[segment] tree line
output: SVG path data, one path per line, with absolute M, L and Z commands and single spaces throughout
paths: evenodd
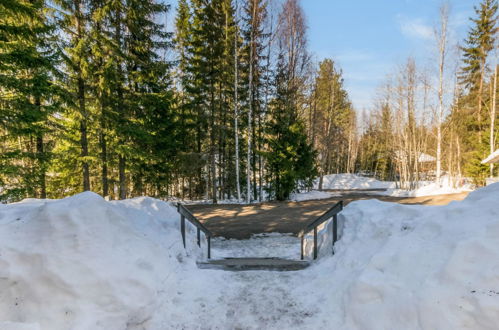
M 397 180 L 402 188 L 416 188 L 418 180 L 433 179 L 440 181 L 445 173 L 456 186 L 468 178 L 478 185 L 483 185 L 487 177 L 498 176 L 493 164 L 485 165 L 480 162 L 496 149 L 498 132 L 496 104 L 497 90 L 498 5 L 496 0 L 483 0 L 474 7 L 474 16 L 470 18 L 470 25 L 465 39 L 454 44 L 451 38 L 452 32 L 449 21 L 451 7 L 444 3 L 440 8 L 438 21 L 434 28 L 433 41 L 433 54 L 429 59 L 431 65 L 425 65 L 410 58 L 394 72 L 388 75 L 384 84 L 380 87 L 373 111 L 362 116 L 363 130 L 359 137 L 359 168 L 382 179 Z
M 306 18 L 299 0 L 179 0 L 175 16 L 162 0 L 4 0 L 0 4 L 0 201 L 13 201 L 28 197 L 57 198 L 89 190 L 115 200 L 144 195 L 166 198 L 255 201 L 270 199 L 286 200 L 293 191 L 310 188 L 317 176 L 319 189 L 324 175 L 334 173 L 361 173 L 399 182 L 400 187 L 413 189 L 421 179 L 440 179 L 447 174 L 458 184 L 468 177 L 482 185 L 486 177 L 497 175 L 497 168 L 480 163 L 497 145 L 497 0 L 483 0 L 476 6 L 466 38 L 458 45 L 452 44 L 449 6 L 443 5 L 434 31 L 432 64 L 424 66 L 410 57 L 386 78 L 370 111 L 356 114 L 345 89 L 342 70 L 331 58 L 317 62 L 308 47 Z M 166 23 L 172 19 L 175 31 L 168 31 Z
M 271 198 L 286 199 L 294 190 L 309 188 L 315 176 L 337 171 L 353 171 L 356 165 L 355 115 L 345 90 L 341 70 L 328 58 L 317 65 L 308 49 L 306 19 L 298 0 L 275 1 L 265 0 L 179 0 L 173 33 L 167 30 L 166 23 L 170 16 L 170 7 L 161 1 L 145 0 L 4 0 L 0 5 L 0 200 L 13 201 L 28 197 L 57 198 L 83 191 L 91 190 L 113 199 L 144 195 L 190 199 L 206 198 L 214 201 L 231 198 L 249 201 Z

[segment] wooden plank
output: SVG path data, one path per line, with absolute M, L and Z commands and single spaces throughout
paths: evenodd
M 310 262 L 306 261 L 275 258 L 226 258 L 224 259 L 220 259 L 197 263 L 198 267 L 202 269 L 218 269 L 234 271 L 264 270 L 271 271 L 294 271 L 303 269 L 309 266 Z

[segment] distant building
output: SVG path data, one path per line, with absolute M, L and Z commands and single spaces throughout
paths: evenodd
M 436 158 L 430 155 L 424 153 L 420 153 L 418 160 L 419 163 L 431 163 L 436 162 Z

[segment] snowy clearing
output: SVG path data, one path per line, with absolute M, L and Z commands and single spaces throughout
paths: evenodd
M 350 190 L 373 189 L 380 189 L 395 188 L 395 182 L 389 182 L 381 181 L 371 178 L 359 176 L 355 174 L 350 174 L 344 173 L 342 174 L 331 174 L 323 176 L 323 180 L 322 189 L 329 190 Z M 314 182 L 313 188 L 318 190 L 319 186 L 319 177 Z
M 340 195 L 329 192 L 315 190 L 311 190 L 313 191 L 299 193 L 295 193 L 291 194 L 290 199 L 292 201 L 298 201 L 296 202 L 310 200 L 325 199 L 330 198 L 337 197 Z
M 499 321 L 499 210 L 496 205 L 499 198 L 499 183 L 473 192 L 463 202 L 453 202 L 446 206 L 409 206 L 372 200 L 353 202 L 340 214 L 345 222 L 342 239 L 337 243 L 335 256 L 326 253 L 308 269 L 294 272 L 230 272 L 197 269 L 195 261 L 203 257 L 205 243 L 198 250 L 193 230 L 188 234 L 187 251 L 183 248 L 178 227 L 178 215 L 171 205 L 154 199 L 142 198 L 109 203 L 93 193 L 85 193 L 61 200 L 27 200 L 17 204 L 0 205 L 0 329 L 234 329 L 308 329 L 327 328 L 362 329 L 494 329 Z M 267 256 L 296 257 L 299 250 L 298 240 L 292 236 L 275 234 L 258 236 L 246 241 L 214 240 L 214 256 Z

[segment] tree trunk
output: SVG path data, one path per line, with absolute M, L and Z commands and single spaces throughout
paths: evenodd
M 496 60 L 494 72 L 493 89 L 491 113 L 490 117 L 491 121 L 490 126 L 490 141 L 489 139 L 490 147 L 490 153 L 492 154 L 495 150 L 495 142 L 494 138 L 495 128 L 496 106 L 497 83 L 497 57 L 496 55 Z M 490 177 L 494 177 L 494 165 L 492 162 L 490 165 Z
M 85 90 L 85 82 L 82 74 L 81 59 L 85 54 L 79 54 L 80 60 L 76 63 L 77 83 L 77 95 L 80 117 L 80 142 L 82 162 L 83 186 L 84 191 L 90 191 L 90 182 L 89 165 L 87 160 L 88 154 L 87 122 L 88 116 L 86 109 Z M 82 1 L 76 1 L 75 4 L 77 31 L 76 37 L 77 39 L 75 43 L 78 44 L 83 37 L 84 29 L 82 6 Z
M 439 55 L 439 79 L 438 96 L 439 102 L 438 106 L 437 123 L 437 141 L 436 164 L 436 180 L 440 185 L 441 172 L 442 150 L 442 132 L 443 110 L 444 94 L 443 85 L 444 75 L 445 61 L 445 57 L 447 38 L 447 27 L 448 17 L 447 6 L 443 5 L 440 10 L 440 17 L 441 21 L 440 34 L 438 37 Z
M 101 148 L 101 157 L 102 167 L 101 171 L 102 191 L 103 197 L 105 197 L 109 195 L 108 171 L 107 148 L 107 146 L 106 135 L 104 131 L 105 127 L 104 128 L 105 124 L 101 121 L 100 146 Z
M 256 6 L 253 5 L 252 21 L 250 41 L 250 47 L 249 80 L 248 93 L 249 91 L 249 106 L 248 119 L 247 142 L 247 191 L 246 202 L 249 203 L 251 202 L 251 170 L 252 164 L 251 160 L 252 144 L 252 137 L 253 131 L 252 127 L 253 113 L 253 67 L 254 61 L 253 57 L 254 45 L 254 25 Z
M 238 39 L 238 31 L 236 26 L 235 36 L 234 51 L 234 67 L 235 71 L 234 90 L 234 115 L 235 137 L 235 163 L 236 181 L 236 185 L 237 197 L 238 203 L 241 199 L 240 174 L 239 144 L 239 132 L 238 128 L 239 110 L 238 89 L 239 85 L 238 80 Z
M 119 199 L 126 199 L 127 195 L 126 168 L 126 160 L 124 154 L 120 154 L 118 157 L 119 159 L 118 163 L 119 181 Z M 120 79 L 117 87 L 118 107 L 118 111 L 121 115 L 120 121 L 124 122 L 126 115 L 126 111 L 124 108 L 124 99 L 123 90 L 121 84 L 124 79 L 123 74 L 123 70 L 119 61 L 117 63 L 117 69 L 118 75 Z M 121 11 L 118 7 L 116 15 L 116 34 L 115 36 L 117 45 L 122 49 L 122 32 Z M 122 144 L 126 143 L 125 142 L 123 137 L 118 137 Z

